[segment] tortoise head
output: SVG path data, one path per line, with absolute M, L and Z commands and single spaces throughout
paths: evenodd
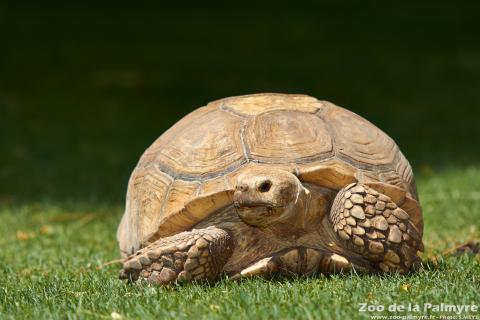
M 289 172 L 278 169 L 260 167 L 262 168 L 251 168 L 237 177 L 235 188 L 234 197 L 234 205 L 237 213 L 242 220 L 248 224 L 261 227 L 288 220 L 294 216 L 303 207 L 305 192 L 304 187 L 296 176 Z

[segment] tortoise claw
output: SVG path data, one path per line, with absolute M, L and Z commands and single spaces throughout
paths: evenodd
M 262 259 L 244 269 L 238 274 L 233 277 L 237 276 L 237 278 L 245 278 L 257 276 L 267 276 L 279 270 L 279 263 L 275 257 L 268 257 L 263 259 Z

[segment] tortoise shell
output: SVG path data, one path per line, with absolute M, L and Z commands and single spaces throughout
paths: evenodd
M 368 121 L 354 113 L 326 101 L 321 101 L 309 96 L 265 93 L 226 98 L 212 102 L 190 113 L 165 132 L 144 152 L 130 178 L 127 192 L 126 207 L 117 235 L 123 253 L 131 253 L 151 241 L 189 229 L 216 211 L 231 204 L 235 178 L 250 166 L 272 166 L 291 171 L 302 181 L 338 190 L 353 182 L 361 182 L 372 186 L 388 195 L 409 214 L 417 228 L 422 234 L 423 224 L 411 166 L 390 137 Z

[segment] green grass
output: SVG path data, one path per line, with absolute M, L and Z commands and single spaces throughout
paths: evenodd
M 118 254 L 115 238 L 115 230 L 123 209 L 116 204 L 60 203 L 38 202 L 22 205 L 1 205 L 0 212 L 2 241 L 0 255 L 1 266 L 0 291 L 0 318 L 110 318 L 117 313 L 126 318 L 218 318 L 247 319 L 298 318 L 313 319 L 334 317 L 344 319 L 372 315 L 359 312 L 359 303 L 367 303 L 375 305 L 440 303 L 457 304 L 479 304 L 480 288 L 480 269 L 479 258 L 474 256 L 450 257 L 441 260 L 437 266 L 429 265 L 424 271 L 411 275 L 393 275 L 377 276 L 348 274 L 329 277 L 321 276 L 303 279 L 276 279 L 269 281 L 258 279 L 234 283 L 226 279 L 214 284 L 192 284 L 169 288 L 162 288 L 143 285 L 128 285 L 116 279 L 119 265 L 111 265 L 98 269 L 104 263 L 117 258 Z M 419 179 L 420 194 L 425 212 L 425 234 L 426 256 L 431 256 L 466 240 L 480 237 L 480 168 L 434 172 Z

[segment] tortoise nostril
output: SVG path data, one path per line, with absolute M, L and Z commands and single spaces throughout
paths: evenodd
M 272 182 L 269 180 L 267 180 L 263 182 L 259 185 L 258 190 L 260 192 L 268 192 L 270 189 L 272 185 Z
M 244 192 L 248 191 L 248 186 L 245 184 L 241 184 L 237 186 L 237 189 L 242 192 Z

